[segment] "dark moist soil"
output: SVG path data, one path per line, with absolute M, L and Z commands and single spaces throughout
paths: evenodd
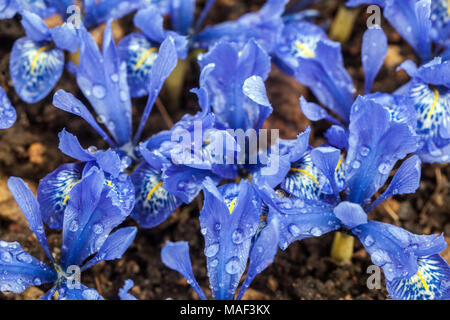
M 9 53 L 15 40 L 25 35 L 17 18 L 0 22 L 0 83 L 17 109 L 18 121 L 12 128 L 0 132 L 0 240 L 16 241 L 37 258 L 46 259 L 37 241 L 26 225 L 6 186 L 5 180 L 12 175 L 24 178 L 34 189 L 40 179 L 63 163 L 73 161 L 58 151 L 57 133 L 64 128 L 77 135 L 84 146 L 94 145 L 101 147 L 107 147 L 96 133 L 82 120 L 51 106 L 52 94 L 39 103 L 28 105 L 20 101 L 12 86 L 8 69 Z M 117 291 L 129 277 L 136 283 L 132 291 L 138 299 L 199 299 L 194 292 L 179 274 L 163 266 L 160 259 L 160 250 L 167 240 L 175 241 L 182 240 L 189 242 L 194 272 L 202 288 L 210 296 L 209 284 L 206 274 L 203 239 L 200 233 L 198 217 L 202 201 L 200 197 L 190 205 L 181 206 L 164 224 L 150 230 L 140 229 L 135 241 L 121 260 L 101 263 L 82 275 L 82 282 L 86 285 L 95 288 L 107 299 L 117 299 Z M 329 255 L 333 234 L 328 234 L 319 238 L 309 239 L 294 243 L 285 252 L 279 251 L 274 263 L 255 279 L 245 298 L 250 299 L 385 299 L 389 297 L 383 285 L 381 290 L 369 290 L 365 284 L 369 275 L 366 270 L 372 262 L 360 243 L 356 241 L 355 252 L 351 265 L 337 266 L 330 260 Z M 450 197 L 448 193 L 450 169 L 443 166 L 423 165 L 421 186 L 416 194 L 392 198 L 369 214 L 371 218 L 401 226 L 414 233 L 425 234 L 445 232 L 450 235 Z M 282 138 L 294 138 L 310 124 L 301 113 L 298 101 L 301 94 L 308 100 L 315 101 L 309 91 L 290 77 L 285 75 L 274 66 L 266 85 L 275 110 L 264 126 L 268 128 L 279 128 Z M 389 39 L 390 55 L 375 82 L 374 91 L 392 92 L 408 80 L 406 73 L 394 71 L 400 62 L 406 59 L 416 59 L 411 49 L 384 20 L 383 25 Z M 366 29 L 366 14 L 360 13 L 350 38 L 343 46 L 345 65 L 355 82 L 359 93 L 362 89 L 364 76 L 360 61 L 361 36 Z M 258 10 L 264 0 L 241 1 L 218 0 L 205 23 L 210 24 L 236 18 L 246 12 Z M 183 94 L 178 107 L 171 106 L 164 91 L 160 98 L 169 110 L 173 121 L 177 121 L 186 112 L 193 113 L 198 110 L 196 98 L 191 94 Z M 315 6 L 321 14 L 319 23 L 327 24 L 335 16 L 338 6 L 344 2 L 337 1 L 322 1 Z M 155 107 L 143 136 L 149 136 L 168 127 Z M 21 295 L 0 294 L 0 299 L 37 299 L 50 287 L 30 288 Z M 55 89 L 64 89 L 82 98 L 72 75 L 65 73 Z M 313 132 L 311 144 L 317 146 L 324 142 L 322 134 L 329 124 L 320 122 L 312 124 Z M 185 92 L 198 84 L 198 67 L 192 62 L 184 86 Z M 48 230 L 48 237 L 55 255 L 59 255 L 60 233 Z M 145 99 L 133 100 L 135 125 L 145 105 Z M 132 30 L 132 15 L 120 20 L 120 26 L 126 33 Z M 444 258 L 450 262 L 450 252 L 444 250 Z M 131 219 L 126 221 L 124 225 L 137 225 Z

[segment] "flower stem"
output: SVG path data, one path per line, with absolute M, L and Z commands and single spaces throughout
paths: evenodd
M 331 257 L 334 262 L 338 264 L 350 264 L 353 253 L 354 243 L 354 236 L 344 234 L 340 232 L 336 232 L 332 246 L 331 253 Z

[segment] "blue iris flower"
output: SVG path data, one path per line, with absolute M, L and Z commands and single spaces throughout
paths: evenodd
M 180 59 L 185 59 L 192 44 L 191 37 L 195 30 L 201 26 L 215 0 L 208 0 L 195 26 L 194 25 L 195 0 L 152 0 L 148 5 L 137 12 L 134 18 L 134 24 L 143 32 L 139 33 L 132 33 L 121 40 L 118 47 L 121 59 L 127 63 L 127 69 L 128 81 L 132 97 L 140 97 L 148 94 L 148 89 L 145 84 L 148 76 L 158 55 L 158 49 L 162 42 L 169 36 L 173 38 Z M 164 29 L 163 22 L 164 15 L 170 15 L 173 31 Z
M 416 131 L 421 139 L 421 146 L 417 153 L 423 161 L 444 163 L 449 162 L 450 156 L 450 61 L 443 61 L 439 56 L 428 63 L 417 68 L 412 61 L 405 61 L 399 68 L 404 69 L 413 79 L 406 85 L 396 92 L 409 98 L 414 106 L 417 117 L 417 127 Z
M 277 251 L 278 234 L 277 219 L 269 220 L 263 227 L 260 226 L 261 214 L 261 202 L 250 184 L 244 180 L 237 184 L 227 184 L 217 188 L 211 180 L 207 179 L 204 184 L 204 191 L 205 197 L 204 206 L 200 214 L 201 232 L 205 240 L 205 246 L 204 253 L 206 257 L 209 281 L 213 299 L 222 300 L 233 300 L 241 278 L 248 265 L 247 274 L 237 295 L 236 299 L 241 299 L 243 295 L 255 277 L 260 273 L 272 262 Z M 168 242 L 162 249 L 161 256 L 163 263 L 170 268 L 181 273 L 202 300 L 207 298 L 194 277 L 189 254 L 189 247 L 187 242 Z
M 237 170 L 233 161 L 237 147 L 235 140 L 216 120 L 214 115 L 210 112 L 208 95 L 204 85 L 208 74 L 214 70 L 214 65 L 210 65 L 202 71 L 199 88 L 192 91 L 198 95 L 201 111 L 194 115 L 186 115 L 169 130 L 161 132 L 140 144 L 139 151 L 144 160 L 131 175 L 136 187 L 136 203 L 132 215 L 143 227 L 153 227 L 166 220 L 171 213 L 182 203 L 191 203 L 201 190 L 203 181 L 208 178 L 218 184 L 222 178 L 234 179 L 237 175 Z
M 346 5 L 355 6 L 362 4 L 375 4 L 384 8 L 384 16 L 389 22 L 411 46 L 423 61 L 426 62 L 430 60 L 432 56 L 437 54 L 444 48 L 450 46 L 450 13 L 448 1 L 444 0 L 380 0 L 376 1 L 360 0 L 349 0 Z M 433 51 L 433 43 L 437 45 L 434 53 Z
M 28 103 L 34 103 L 46 97 L 56 84 L 61 76 L 64 68 L 64 49 L 74 53 L 78 47 L 78 42 L 77 31 L 73 25 L 66 23 L 60 26 L 50 29 L 38 15 L 24 10 L 21 22 L 26 31 L 27 36 L 19 39 L 14 43 L 11 54 L 10 61 L 10 72 L 14 87 L 21 99 Z
M 134 187 L 130 178 L 123 170 L 127 168 L 130 164 L 130 160 L 127 156 L 122 156 L 110 149 L 105 151 L 99 150 L 92 146 L 87 149 L 83 149 L 75 136 L 64 130 L 59 133 L 60 142 L 59 147 L 62 152 L 70 157 L 80 161 L 77 163 L 70 163 L 62 165 L 42 179 L 38 188 L 37 197 L 40 203 L 43 221 L 50 227 L 55 229 L 59 229 L 63 228 L 64 213 L 66 209 L 72 190 L 83 178 L 86 173 L 94 167 L 100 169 L 104 174 L 104 183 L 116 196 L 125 215 L 129 215 L 134 205 L 135 200 Z
M 30 286 L 38 286 L 49 283 L 54 286 L 40 299 L 49 300 L 58 292 L 58 299 L 81 300 L 96 300 L 103 299 L 96 290 L 85 287 L 74 274 L 78 271 L 82 272 L 102 261 L 112 260 L 120 258 L 134 240 L 137 231 L 135 227 L 120 228 L 111 233 L 127 216 L 122 209 L 115 193 L 105 186 L 105 177 L 102 171 L 94 167 L 87 172 L 83 178 L 72 190 L 64 214 L 60 263 L 57 263 L 49 247 L 45 233 L 43 219 L 40 207 L 41 203 L 35 198 L 32 192 L 20 178 L 13 177 L 9 179 L 8 186 L 18 204 L 28 221 L 30 228 L 36 236 L 50 261 L 49 265 L 33 257 L 23 250 L 17 242 L 10 242 L 0 241 L 0 291 L 20 293 Z
M 271 68 L 269 54 L 255 41 L 250 39 L 242 48 L 236 44 L 222 40 L 212 46 L 208 52 L 198 57 L 198 62 L 202 70 L 213 63 L 215 68 L 205 76 L 205 86 L 211 102 L 212 109 L 217 120 L 227 128 L 247 130 L 251 129 L 260 130 L 265 119 L 273 112 L 267 97 L 263 81 L 267 79 Z
M 118 18 L 129 12 L 138 8 L 143 5 L 139 1 L 134 3 L 122 0 L 106 1 L 84 1 L 83 6 L 84 14 L 74 9 L 75 0 L 59 1 L 18 1 L 16 6 L 22 16 L 22 24 L 26 31 L 26 37 L 18 39 L 14 44 L 11 54 L 10 63 L 10 71 L 14 86 L 19 96 L 27 103 L 35 103 L 46 97 L 60 79 L 65 65 L 64 50 L 74 53 L 78 49 L 79 43 L 77 34 L 80 28 L 97 26 L 111 18 Z M 49 29 L 43 19 L 56 12 L 67 22 L 60 26 Z
M 161 46 L 147 83 L 147 87 L 150 94 L 136 133 L 132 136 L 131 101 L 126 73 L 126 64 L 121 62 L 112 35 L 111 22 L 110 20 L 104 34 L 103 51 L 101 52 L 90 34 L 84 29 L 80 29 L 80 62 L 76 69 L 77 82 L 81 90 L 90 103 L 97 115 L 95 118 L 83 103 L 77 99 L 73 95 L 62 90 L 56 92 L 53 103 L 56 107 L 81 117 L 89 123 L 112 148 L 120 149 L 135 159 L 135 147 L 139 142 L 144 128 L 157 97 L 166 79 L 177 64 L 177 56 L 175 46 L 171 37 L 167 38 Z M 108 133 L 99 125 L 96 118 L 108 128 Z
M 259 189 L 261 195 L 270 207 L 269 216 L 274 215 L 278 217 L 280 228 L 279 246 L 284 249 L 293 241 L 320 236 L 330 231 L 345 230 L 358 238 L 370 254 L 373 263 L 383 268 L 386 279 L 388 292 L 395 299 L 449 299 L 450 268 L 439 254 L 447 245 L 443 236 L 429 235 L 415 235 L 399 227 L 374 221 L 368 221 L 366 213 L 391 196 L 398 194 L 413 193 L 418 188 L 420 179 L 420 161 L 418 156 L 412 156 L 403 162 L 385 190 L 379 197 L 372 201 L 373 196 L 386 182 L 394 165 L 408 154 L 415 152 L 418 147 L 418 138 L 415 134 L 415 130 L 407 120 L 401 118 L 390 109 L 372 99 L 360 96 L 352 107 L 348 137 L 348 147 L 344 162 L 340 149 L 325 146 L 311 150 L 312 162 L 328 180 L 328 186 L 322 185 L 319 200 L 302 197 L 282 196 L 266 185 Z M 343 167 L 343 177 L 337 173 Z M 340 199 L 343 191 L 345 195 L 345 200 Z
M 120 289 L 119 290 L 119 296 L 120 300 L 137 300 L 137 298 L 131 294 L 129 292 L 134 285 L 134 283 L 131 279 L 127 279 L 124 284 L 124 286 Z
M 7 129 L 11 127 L 15 122 L 17 118 L 16 110 L 15 109 L 11 103 L 3 88 L 0 87 L 0 129 Z
M 354 100 L 354 94 L 355 90 L 351 79 L 344 67 L 340 44 L 330 40 L 321 28 L 308 22 L 294 22 L 288 23 L 284 26 L 283 33 L 275 49 L 275 61 L 286 73 L 291 74 L 301 83 L 309 87 L 319 101 L 338 116 L 339 116 L 344 123 L 348 123 L 351 106 Z
M 126 62 L 128 82 L 130 89 L 131 97 L 140 97 L 148 94 L 148 88 L 146 84 L 148 78 L 156 60 L 161 43 L 170 36 L 174 40 L 179 58 L 183 59 L 187 56 L 188 42 L 186 37 L 173 31 L 166 31 L 163 27 L 163 16 L 164 8 L 151 5 L 143 9 L 139 10 L 134 17 L 134 23 L 138 28 L 142 30 L 142 33 L 131 33 L 123 38 L 118 45 L 119 54 L 121 59 Z M 188 3 L 191 1 L 184 1 Z

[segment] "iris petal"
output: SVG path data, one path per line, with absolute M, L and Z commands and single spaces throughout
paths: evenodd
M 11 54 L 10 63 L 10 71 L 12 80 L 17 93 L 26 103 L 34 103 L 46 97 L 54 87 L 61 76 L 64 66 L 64 52 L 58 49 L 49 47 L 47 43 L 37 43 L 27 38 L 20 38 L 14 43 Z

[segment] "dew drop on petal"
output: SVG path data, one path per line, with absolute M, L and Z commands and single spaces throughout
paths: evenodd
M 236 257 L 232 257 L 227 263 L 225 266 L 225 268 L 226 272 L 230 274 L 234 274 L 238 273 L 239 269 L 239 259 Z
M 217 243 L 213 244 L 212 244 L 206 248 L 205 249 L 204 253 L 206 257 L 214 257 L 212 256 L 216 255 L 219 250 L 219 244 Z

